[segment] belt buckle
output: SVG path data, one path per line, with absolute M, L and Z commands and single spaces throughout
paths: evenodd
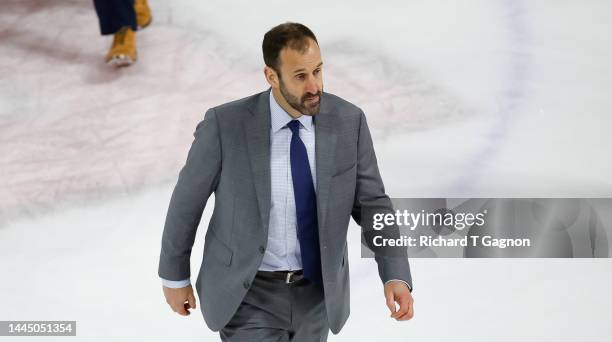
M 285 283 L 288 284 L 292 284 L 294 281 L 291 280 L 292 275 L 293 277 L 294 271 L 289 271 L 291 272 L 287 272 Z

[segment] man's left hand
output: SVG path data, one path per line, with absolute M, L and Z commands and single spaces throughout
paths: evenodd
M 398 321 L 403 321 L 410 320 L 414 315 L 413 302 L 413 298 L 410 291 L 407 286 L 407 285 L 400 281 L 390 281 L 384 285 L 384 292 L 386 299 L 386 303 L 391 313 L 391 317 L 396 319 Z M 396 302 L 400 305 L 399 310 L 396 307 Z

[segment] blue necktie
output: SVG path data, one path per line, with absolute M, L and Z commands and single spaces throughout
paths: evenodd
M 322 284 L 321 264 L 319 242 L 317 216 L 316 196 L 306 148 L 299 136 L 299 130 L 300 124 L 298 120 L 292 120 L 287 126 L 291 129 L 292 133 L 290 148 L 290 159 L 294 193 L 296 207 L 297 227 L 298 225 L 297 233 L 300 246 L 304 276 L 308 279 L 316 283 Z

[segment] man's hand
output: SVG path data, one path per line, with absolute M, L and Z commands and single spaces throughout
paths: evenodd
M 189 308 L 196 309 L 196 301 L 193 292 L 192 286 L 191 285 L 181 288 L 169 288 L 163 285 L 163 291 L 167 302 L 170 306 L 174 312 L 176 312 L 181 315 L 186 316 L 190 315 Z
M 398 321 L 403 321 L 410 320 L 414 316 L 413 303 L 413 298 L 406 284 L 400 281 L 390 281 L 384 285 L 384 292 L 386 299 L 386 303 L 391 313 L 391 317 L 396 319 Z M 400 308 L 397 311 L 396 302 L 399 304 Z

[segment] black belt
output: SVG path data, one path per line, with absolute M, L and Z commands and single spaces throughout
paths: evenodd
M 303 270 L 295 270 L 293 271 L 258 271 L 258 275 L 268 278 L 283 280 L 286 284 L 290 284 L 296 281 L 300 280 L 304 278 Z

